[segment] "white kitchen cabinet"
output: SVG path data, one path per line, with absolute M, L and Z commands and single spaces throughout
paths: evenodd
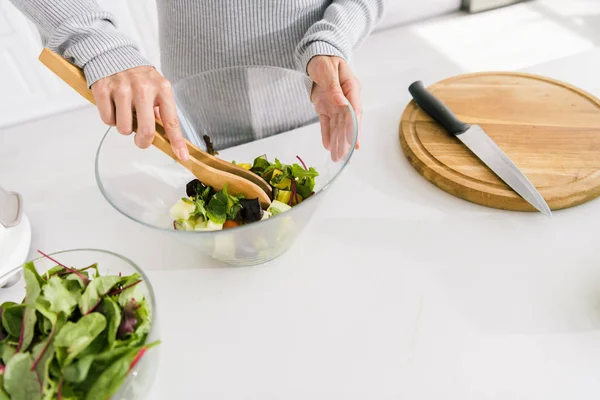
M 37 59 L 43 46 L 35 26 L 10 3 L 5 0 L 0 0 L 0 92 L 0 128 L 80 107 L 88 103 L 44 67 Z M 102 6 L 116 15 L 119 28 L 133 37 L 140 46 L 143 54 L 158 65 L 159 57 L 155 0 L 99 0 Z

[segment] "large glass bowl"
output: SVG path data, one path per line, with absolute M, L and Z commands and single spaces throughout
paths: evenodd
M 323 146 L 321 126 L 310 97 L 312 82 L 305 74 L 286 69 L 267 67 L 243 67 L 214 70 L 179 81 L 173 85 L 181 122 L 185 134 L 191 142 L 204 149 L 203 135 L 210 136 L 222 159 L 239 163 L 252 163 L 257 156 L 266 155 L 271 162 L 276 158 L 285 164 L 299 163 L 298 156 L 310 167 L 316 168 L 319 174 L 316 180 L 315 194 L 288 211 L 262 221 L 220 231 L 175 231 L 169 213 L 170 207 L 181 198 L 186 196 L 185 187 L 194 177 L 189 171 L 153 146 L 145 150 L 138 149 L 133 142 L 133 136 L 122 136 L 113 127 L 107 131 L 98 149 L 96 160 L 96 179 L 101 192 L 111 205 L 125 216 L 147 227 L 161 231 L 192 246 L 210 257 L 230 266 L 257 265 L 274 259 L 289 249 L 311 218 L 327 189 L 344 169 L 353 153 L 358 135 L 356 116 L 350 104 L 336 108 L 336 124 L 345 156 L 334 161 L 331 153 Z
M 159 331 L 154 291 L 148 278 L 142 270 L 130 260 L 117 254 L 102 250 L 92 249 L 79 249 L 58 252 L 48 255 L 52 258 L 64 265 L 74 268 L 83 268 L 97 263 L 100 275 L 116 275 L 120 273 L 124 276 L 138 273 L 143 281 L 138 285 L 142 291 L 150 307 L 152 322 L 147 343 L 153 342 L 159 339 Z M 146 399 L 149 394 L 157 372 L 159 360 L 160 345 L 149 349 L 131 371 L 126 380 L 117 393 L 109 400 L 139 400 Z M 0 303 L 8 301 L 21 302 L 25 295 L 25 284 L 21 266 L 7 273 L 0 277 Z M 32 260 L 40 275 L 57 265 L 53 262 L 44 257 Z

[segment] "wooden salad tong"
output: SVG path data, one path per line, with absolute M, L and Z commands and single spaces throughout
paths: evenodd
M 220 191 L 226 184 L 228 193 L 235 196 L 242 195 L 249 199 L 258 198 L 263 208 L 267 208 L 271 204 L 272 192 L 271 186 L 259 176 L 245 169 L 207 153 L 195 146 L 186 139 L 187 146 L 190 156 L 188 161 L 182 161 L 174 154 L 162 122 L 156 118 L 156 129 L 154 136 L 153 145 L 162 151 L 187 169 L 204 184 Z M 91 103 L 95 104 L 91 90 L 87 87 L 87 82 L 82 70 L 69 62 L 51 50 L 44 47 L 39 59 L 44 65 Z

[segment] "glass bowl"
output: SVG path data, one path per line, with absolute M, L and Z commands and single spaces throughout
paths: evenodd
M 139 286 L 150 307 L 152 322 L 146 343 L 151 343 L 159 339 L 159 329 L 157 317 L 155 296 L 150 281 L 141 268 L 136 265 L 130 260 L 117 254 L 102 250 L 92 249 L 79 249 L 58 252 L 48 255 L 65 266 L 76 268 L 82 268 L 97 263 L 100 275 L 114 274 L 131 275 L 137 272 L 143 279 Z M 139 400 L 147 398 L 157 373 L 159 358 L 160 344 L 148 350 L 133 368 L 118 392 L 109 400 Z M 22 272 L 22 265 L 0 277 L 0 298 L 2 303 L 8 301 L 21 302 L 25 295 L 25 283 Z M 41 257 L 33 260 L 36 269 L 40 275 L 58 265 L 47 258 Z
M 156 229 L 181 241 L 222 263 L 232 266 L 247 266 L 261 264 L 276 258 L 288 250 L 308 223 L 326 192 L 346 166 L 352 155 L 358 138 L 358 127 L 355 113 L 349 103 L 336 109 L 338 136 L 344 156 L 334 161 L 331 153 L 324 148 L 319 120 L 310 98 L 312 82 L 305 74 L 286 69 L 270 67 L 236 67 L 210 71 L 177 82 L 173 85 L 182 128 L 189 141 L 206 150 L 203 135 L 208 135 L 219 152 L 218 157 L 225 160 L 251 164 L 255 158 L 265 154 L 271 162 L 276 158 L 286 164 L 299 163 L 298 156 L 309 167 L 314 167 L 320 175 L 316 178 L 315 194 L 286 212 L 261 221 L 219 231 L 175 231 L 169 209 L 180 199 L 186 196 L 186 184 L 195 178 L 187 169 L 153 146 L 142 151 L 133 144 L 133 135 L 123 137 L 113 128 L 108 129 L 98 148 L 95 167 L 97 183 L 102 194 L 115 209 L 125 216 L 149 228 Z

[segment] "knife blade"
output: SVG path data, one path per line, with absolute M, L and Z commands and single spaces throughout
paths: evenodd
M 450 133 L 454 135 L 465 145 L 489 168 L 510 187 L 525 200 L 542 213 L 551 218 L 552 213 L 547 203 L 535 187 L 516 165 L 486 133 L 480 126 L 469 124 L 459 120 L 447 106 L 426 89 L 422 81 L 417 81 L 409 86 L 409 91 L 416 103 L 430 116 Z

